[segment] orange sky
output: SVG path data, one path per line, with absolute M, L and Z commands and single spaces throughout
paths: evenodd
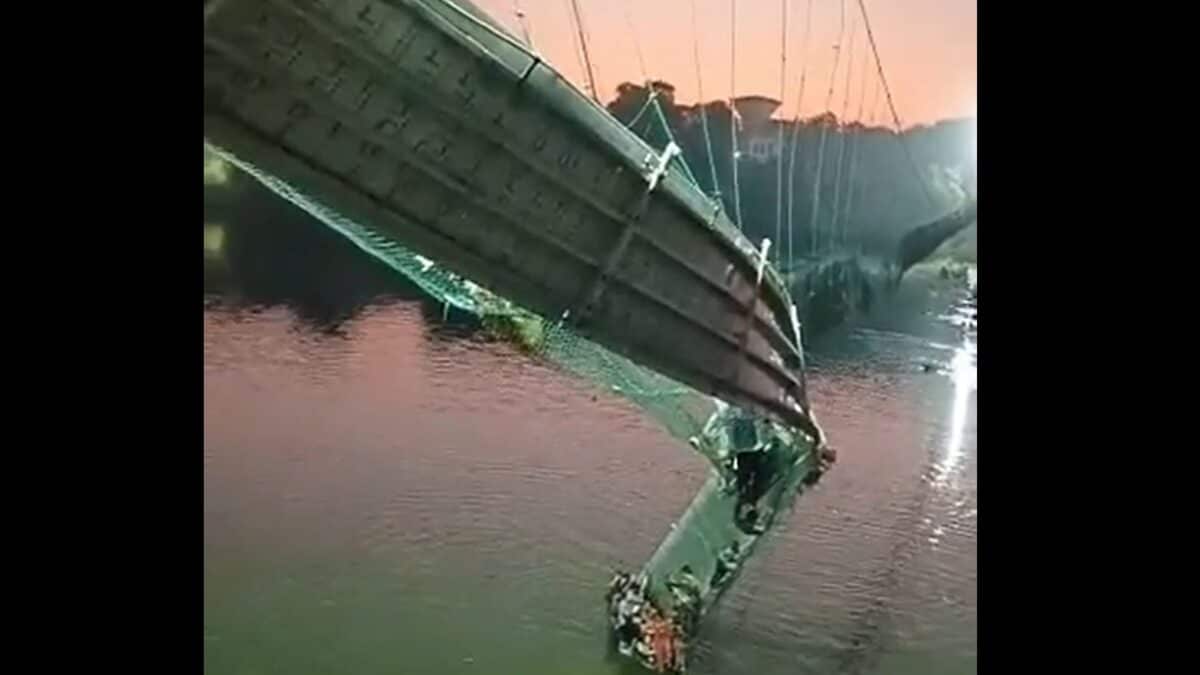
M 866 0 L 872 28 L 897 109 L 904 126 L 975 114 L 977 0 Z M 675 84 L 679 102 L 693 102 L 698 96 L 691 24 L 691 0 L 579 0 L 588 32 L 588 44 L 602 101 L 609 101 L 618 82 L 643 79 L 627 16 L 632 16 L 648 75 Z M 801 110 L 806 117 L 825 109 L 843 0 L 812 0 L 812 26 L 807 59 L 802 59 L 804 20 L 809 0 L 788 0 L 788 78 L 784 111 L 789 116 L 794 112 L 802 62 L 807 60 L 806 85 Z M 780 0 L 737 0 L 736 93 L 780 97 L 780 63 L 782 16 Z M 527 16 L 535 48 L 583 90 L 585 79 L 576 54 L 568 0 L 515 0 Z M 730 0 L 696 0 L 704 99 L 727 98 L 730 92 Z M 846 118 L 855 119 L 862 90 L 864 57 L 871 56 L 856 0 L 846 0 L 845 39 L 830 109 L 842 117 L 847 56 L 852 56 L 851 95 Z M 477 4 L 520 36 L 512 0 L 475 0 Z M 875 76 L 867 80 L 863 119 L 869 119 Z M 875 120 L 891 122 L 880 94 Z

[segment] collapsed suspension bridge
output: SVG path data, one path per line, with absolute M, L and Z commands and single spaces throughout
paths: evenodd
M 589 92 L 586 96 L 536 52 L 528 16 L 513 2 L 523 40 L 466 0 L 209 0 L 205 6 L 205 145 L 449 306 L 472 314 L 542 358 L 635 402 L 710 461 L 711 477 L 638 576 L 617 576 L 608 599 L 620 647 L 654 669 L 680 672 L 698 621 L 730 585 L 759 540 L 784 514 L 804 485 L 812 484 L 833 460 L 807 399 L 801 314 L 778 267 L 784 223 L 789 233 L 786 259 L 792 264 L 792 187 L 785 198 L 779 163 L 775 242 L 751 243 L 741 230 L 737 124 L 730 124 L 732 186 L 722 195 L 706 117 L 702 114 L 711 184 L 704 190 L 681 153 L 655 89 L 627 128 L 600 105 L 581 1 L 568 0 Z M 630 130 L 644 118 L 657 123 L 667 142 L 655 148 Z M 629 30 L 648 81 L 633 19 Z M 731 80 L 730 113 L 738 110 Z M 786 90 L 786 48 L 780 86 Z M 698 88 L 702 70 L 695 47 Z

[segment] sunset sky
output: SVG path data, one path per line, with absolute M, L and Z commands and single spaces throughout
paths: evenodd
M 977 0 L 866 0 L 871 25 L 901 122 L 906 126 L 975 114 L 977 47 Z M 628 16 L 632 18 L 649 77 L 669 81 L 677 87 L 677 99 L 685 104 L 697 100 L 697 81 L 694 63 L 691 0 L 578 0 L 587 30 L 588 45 L 602 101 L 612 100 L 617 83 L 643 80 Z M 809 117 L 825 109 L 843 0 L 811 0 L 812 24 L 806 59 L 803 55 L 805 16 L 810 0 L 788 0 L 788 64 L 784 114 L 789 117 L 795 112 L 800 69 L 807 62 L 802 114 Z M 780 99 L 780 58 L 783 20 L 780 0 L 737 0 L 736 95 L 760 94 Z M 535 48 L 554 66 L 584 90 L 585 77 L 578 58 L 568 0 L 515 0 L 527 17 Z M 695 0 L 704 96 L 707 100 L 730 97 L 730 0 Z M 842 118 L 848 56 L 852 58 L 851 93 L 845 117 L 855 119 L 863 89 L 864 57 L 870 61 L 862 119 L 869 120 L 876 79 L 857 0 L 846 0 L 844 45 L 830 108 Z M 482 8 L 520 36 L 513 0 L 474 0 Z M 891 124 L 882 93 L 875 112 L 875 121 Z

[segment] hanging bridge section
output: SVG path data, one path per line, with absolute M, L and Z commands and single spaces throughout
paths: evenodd
M 807 406 L 799 325 L 783 281 L 722 211 L 690 178 L 673 145 L 660 152 L 643 142 L 528 48 L 469 3 L 440 0 L 214 0 L 205 5 L 205 138 L 216 150 L 377 257 L 422 259 L 658 374 L 782 423 L 815 432 Z

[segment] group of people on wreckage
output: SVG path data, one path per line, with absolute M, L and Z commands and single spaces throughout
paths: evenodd
M 618 650 L 625 656 L 636 656 L 656 672 L 681 672 L 683 668 L 685 626 L 684 612 L 679 611 L 681 605 L 677 604 L 675 614 L 663 613 L 650 599 L 648 593 L 649 577 L 643 574 L 636 577 L 620 571 L 610 583 L 607 599 L 614 626 Z M 697 595 L 695 605 L 698 611 L 699 599 Z
M 703 588 L 690 566 L 685 564 L 667 579 L 665 584 L 672 597 L 671 608 L 665 611 L 656 606 L 647 593 L 651 579 L 644 572 L 636 577 L 619 571 L 610 582 L 606 597 L 619 651 L 626 656 L 635 655 L 656 672 L 683 672 L 685 638 L 692 633 L 701 609 Z M 756 423 L 750 416 L 735 414 L 729 422 L 729 440 L 734 452 L 722 453 L 723 492 L 736 490 L 737 499 L 734 511 L 735 525 L 746 535 L 762 535 L 769 516 L 758 503 L 771 485 L 778 466 L 774 439 L 761 439 Z M 740 544 L 735 540 L 718 554 L 709 589 L 719 588 L 732 578 L 742 555 Z M 833 459 L 831 452 L 822 447 L 820 464 L 813 477 L 823 471 Z
M 764 532 L 771 516 L 770 507 L 759 503 L 769 489 L 786 459 L 782 454 L 786 441 L 777 433 L 773 433 L 771 423 L 767 422 L 767 429 L 760 429 L 760 423 L 751 416 L 728 409 L 725 414 L 732 414 L 732 418 L 726 418 L 730 451 L 717 451 L 714 458 L 720 466 L 723 479 L 722 490 L 726 492 L 736 490 L 737 496 L 734 519 L 739 530 L 748 535 L 758 535 Z M 813 440 L 817 443 L 818 460 L 804 480 L 807 484 L 815 481 L 835 460 L 836 456 L 832 449 L 825 445 L 819 435 Z M 716 444 L 707 439 L 695 438 L 692 443 L 703 452 Z
M 690 566 L 685 564 L 665 581 L 672 598 L 671 609 L 663 612 L 648 596 L 649 577 L 645 572 L 637 577 L 619 571 L 610 582 L 607 599 L 615 630 L 618 651 L 626 656 L 636 656 L 657 672 L 683 672 L 686 638 L 693 633 L 701 611 L 702 589 Z M 710 586 L 715 587 L 731 576 L 738 563 L 739 545 L 735 541 L 718 557 L 717 568 Z

